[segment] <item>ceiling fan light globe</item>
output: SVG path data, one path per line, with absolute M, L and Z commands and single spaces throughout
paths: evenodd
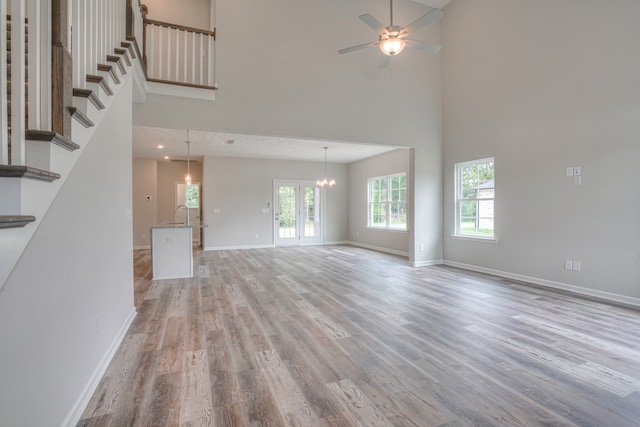
M 404 40 L 400 38 L 394 38 L 389 38 L 381 41 L 379 46 L 382 53 L 389 56 L 394 56 L 400 53 L 404 48 L 406 44 Z

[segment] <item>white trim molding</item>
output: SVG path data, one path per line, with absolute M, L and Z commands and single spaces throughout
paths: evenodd
M 604 301 L 640 308 L 640 298 L 630 297 L 603 291 L 596 290 L 568 284 L 504 271 L 483 267 L 448 260 L 444 260 L 444 264 L 450 266 L 506 278 L 515 280 L 556 290 L 562 290 L 579 296 L 595 298 Z
M 383 247 L 372 245 L 367 244 L 359 242 L 350 241 L 348 242 L 343 242 L 346 244 L 367 249 L 370 249 L 376 251 L 409 258 L 409 252 L 401 251 Z
M 66 427 L 71 427 L 76 426 L 79 421 L 81 416 L 98 386 L 115 354 L 125 337 L 130 326 L 137 314 L 136 308 L 134 306 L 131 311 L 118 334 L 112 342 L 107 351 L 91 376 L 87 384 L 74 405 L 60 425 Z

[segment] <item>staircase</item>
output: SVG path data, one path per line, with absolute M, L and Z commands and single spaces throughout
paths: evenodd
M 0 166 L 0 239 L 11 244 L 0 246 L 0 290 L 3 285 L 84 149 L 90 143 L 95 126 L 101 121 L 113 98 L 125 81 L 131 68 L 141 68 L 135 48 L 135 41 L 127 41 L 124 31 L 125 25 L 124 0 L 104 0 L 113 4 L 111 11 L 122 11 L 111 18 L 114 22 L 119 21 L 119 26 L 113 30 L 112 40 L 94 40 L 106 54 L 91 69 L 84 67 L 85 74 L 82 79 L 69 75 L 55 75 L 56 48 L 68 57 L 70 72 L 72 68 L 69 47 L 61 49 L 51 42 L 54 30 L 50 36 L 45 29 L 41 34 L 48 36 L 49 42 L 38 46 L 42 51 L 41 57 L 53 58 L 50 63 L 34 67 L 28 60 L 32 46 L 26 34 L 35 39 L 39 30 L 31 31 L 38 22 L 24 12 L 30 7 L 49 7 L 53 3 L 34 0 L 27 0 L 26 10 L 18 10 L 12 26 L 11 15 L 7 15 L 6 34 L 6 48 L 6 67 L 0 68 L 6 77 L 6 84 L 0 84 L 6 104 L 0 106 L 4 131 L 0 132 L 1 139 Z M 63 105 L 56 105 L 55 97 L 51 95 L 42 97 L 51 104 L 48 123 L 51 127 L 42 129 L 43 119 L 39 124 L 29 113 L 30 102 L 36 94 L 32 87 L 40 87 L 41 91 L 46 91 L 46 84 L 40 84 L 36 76 L 47 72 L 51 75 L 50 79 L 53 91 L 62 87 L 69 88 Z M 56 108 L 70 119 L 69 131 L 66 136 L 51 129 L 54 125 L 51 116 Z M 21 22 L 24 15 L 24 34 L 15 21 Z M 86 44 L 85 51 L 95 55 L 95 50 Z M 20 65 L 23 54 L 25 64 L 23 77 Z M 60 79 L 67 79 L 66 87 L 61 83 Z M 48 29 L 48 22 L 40 26 Z M 14 42 L 22 38 L 22 43 Z

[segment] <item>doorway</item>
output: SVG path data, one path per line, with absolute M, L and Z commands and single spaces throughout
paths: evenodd
M 201 188 L 200 183 L 184 184 L 186 183 L 176 183 L 176 206 L 184 205 L 189 211 L 189 216 L 190 224 L 196 226 L 200 226 L 201 216 L 201 202 L 200 204 Z M 197 247 L 202 247 L 202 228 L 198 227 L 194 227 L 192 230 L 193 234 L 193 245 Z M 183 217 L 177 218 L 174 219 L 186 220 L 186 212 Z
M 321 193 L 313 181 L 276 181 L 274 183 L 274 246 L 318 245 L 323 243 L 323 217 L 321 213 Z

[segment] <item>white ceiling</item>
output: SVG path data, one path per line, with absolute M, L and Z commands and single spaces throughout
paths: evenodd
M 246 135 L 189 130 L 189 138 L 191 142 L 190 151 L 192 158 L 204 156 L 241 157 L 303 161 L 324 161 L 324 152 L 323 147 L 329 147 L 327 153 L 327 160 L 331 163 L 348 163 L 370 157 L 400 148 L 396 146 L 370 145 L 330 141 Z M 171 160 L 186 160 L 187 148 L 186 144 L 187 134 L 186 129 L 171 129 L 151 127 L 133 126 L 133 157 L 158 159 L 162 160 L 165 156 L 169 156 Z M 162 145 L 162 150 L 157 146 Z

